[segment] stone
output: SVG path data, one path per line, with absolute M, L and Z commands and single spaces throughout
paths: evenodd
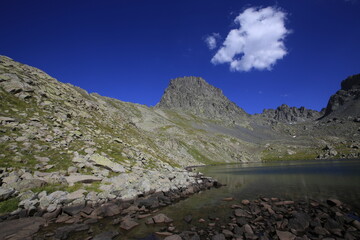
M 282 231 L 276 230 L 276 233 L 279 238 L 279 240 L 294 240 L 296 237 L 297 236 L 291 233 L 286 231 Z
M 115 237 L 119 235 L 119 233 L 115 231 L 106 231 L 108 232 L 103 232 L 94 236 L 92 239 L 93 240 L 111 240 L 115 238 Z
M 174 235 L 168 236 L 163 239 L 165 240 L 182 240 L 182 239 L 179 235 L 175 234 Z
M 310 219 L 311 219 L 307 214 L 303 213 L 294 213 L 292 218 L 289 221 L 289 228 L 294 230 L 297 232 L 302 233 L 306 231 L 309 227 L 310 223 Z
M 74 192 L 72 192 L 67 195 L 67 199 L 68 201 L 72 201 L 77 199 L 84 198 L 84 194 L 88 193 L 87 192 L 87 191 L 83 189 L 80 189 Z
M 14 188 L 18 191 L 25 191 L 30 189 L 42 187 L 46 185 L 47 184 L 46 181 L 39 179 L 24 179 L 24 180 L 17 182 L 18 183 L 14 185 Z
M 77 223 L 75 224 L 68 225 L 61 227 L 60 227 L 55 230 L 55 235 L 53 236 L 57 239 L 63 240 L 68 238 L 70 234 L 76 232 L 85 231 L 89 229 L 89 226 L 85 224 L 77 224 Z
M 78 169 L 76 167 L 72 166 L 70 166 L 67 170 L 68 174 L 70 174 L 77 173 Z
M 8 188 L 0 187 L 0 201 L 3 201 L 9 199 L 15 192 L 16 191 L 12 188 Z
M 342 202 L 340 200 L 332 198 L 331 198 L 326 201 L 328 205 L 333 206 L 341 206 L 342 204 Z
M 242 209 L 235 209 L 234 211 L 234 215 L 237 217 L 251 217 L 251 215 L 244 210 Z
M 244 205 L 249 205 L 250 201 L 245 199 L 240 202 Z
M 138 223 L 131 219 L 126 219 L 120 223 L 120 228 L 128 231 L 128 230 L 132 229 L 140 224 L 138 224 Z
M 191 223 L 192 219 L 192 215 L 187 215 L 184 217 L 184 221 L 187 223 Z
M 217 234 L 211 237 L 213 238 L 210 239 L 215 240 L 226 240 L 225 235 L 221 233 L 222 234 Z
M 234 236 L 234 235 L 230 230 L 226 229 L 225 228 L 222 232 L 222 233 L 225 237 L 226 238 L 230 238 Z
M 169 223 L 173 222 L 173 220 L 165 215 L 166 214 L 159 213 L 161 214 L 158 214 L 152 218 L 154 222 L 154 223 L 158 224 L 159 223 Z
M 29 218 L 23 218 L 11 220 L 3 222 L 0 222 L 0 239 L 8 239 L 17 240 L 30 239 L 33 235 L 34 234 L 39 231 L 40 227 L 44 225 L 46 221 L 44 218 L 38 217 L 31 217 Z
M 254 234 L 252 227 L 248 224 L 246 224 L 243 226 L 245 233 L 251 234 Z
M 94 154 L 90 157 L 89 161 L 93 163 L 97 166 L 103 167 L 111 171 L 118 173 L 123 173 L 125 172 L 125 168 L 121 165 L 117 163 L 111 161 L 107 158 L 99 154 Z
M 102 204 L 102 205 L 94 210 L 91 214 L 93 216 L 109 217 L 114 216 L 120 214 L 121 210 L 119 206 L 114 203 L 109 202 L 109 203 Z
M 62 208 L 63 212 L 71 216 L 73 216 L 79 213 L 84 209 L 84 205 L 76 205 L 74 206 L 66 206 Z
M 70 184 L 68 185 L 73 185 L 75 183 L 79 183 L 77 182 L 84 183 L 90 183 L 103 180 L 102 179 L 102 178 L 91 175 L 82 175 L 78 174 L 80 175 L 72 175 L 65 177 L 66 181 Z
M 156 235 L 161 237 L 165 237 L 173 235 L 171 232 L 155 232 Z

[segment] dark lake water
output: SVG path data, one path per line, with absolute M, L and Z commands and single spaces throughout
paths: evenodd
M 206 218 L 209 216 L 215 216 L 221 219 L 228 218 L 231 214 L 231 205 L 239 202 L 244 199 L 256 199 L 260 197 L 277 197 L 289 200 L 304 199 L 325 200 L 331 197 L 336 198 L 352 206 L 358 213 L 360 209 L 360 160 L 318 160 L 314 161 L 290 161 L 266 163 L 254 163 L 211 166 L 198 168 L 198 170 L 208 176 L 211 176 L 227 186 L 202 192 L 168 207 L 163 208 L 159 212 L 164 213 L 174 220 L 174 224 L 178 230 L 182 231 L 190 227 L 182 220 L 185 216 L 191 214 L 193 217 L 193 224 L 200 226 L 204 223 L 198 223 L 199 218 Z M 162 226 L 147 226 L 143 224 L 117 239 L 140 239 L 155 231 L 159 231 Z M 230 202 L 222 201 L 228 197 L 232 197 L 236 200 Z M 105 222 L 100 228 L 107 230 L 107 226 L 112 225 Z

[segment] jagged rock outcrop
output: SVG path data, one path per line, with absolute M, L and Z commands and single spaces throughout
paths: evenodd
M 245 111 L 227 98 L 225 97 L 220 89 L 213 86 L 200 77 L 184 77 L 171 80 L 160 101 L 156 106 L 157 108 L 177 110 L 193 113 L 195 115 L 211 119 L 222 119 L 233 120 L 242 118 L 248 115 Z
M 298 107 L 290 107 L 285 104 L 280 105 L 277 109 L 264 109 L 261 115 L 260 113 L 260 116 L 267 118 L 274 119 L 281 122 L 288 123 L 311 121 L 315 120 L 321 117 L 323 112 L 319 112 L 315 110 L 307 109 L 304 107 L 296 108 Z
M 344 118 L 351 117 L 353 118 L 360 117 L 360 73 L 349 77 L 341 82 L 341 89 L 331 96 L 327 105 L 324 117 L 329 118 L 329 117 L 334 118 Z

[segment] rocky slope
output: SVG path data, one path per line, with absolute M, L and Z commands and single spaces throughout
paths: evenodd
M 341 82 L 341 89 L 331 96 L 327 105 L 324 117 L 329 118 L 345 118 L 349 117 L 351 118 L 356 117 L 360 117 L 360 73 L 349 77 Z
M 193 77 L 180 78 L 172 80 L 158 105 L 154 108 L 101 96 L 95 93 L 89 93 L 78 87 L 60 82 L 38 69 L 17 62 L 5 56 L 0 56 L 0 211 L 10 211 L 6 206 L 19 207 L 16 214 L 25 210 L 29 213 L 34 213 L 32 209 L 39 208 L 50 213 L 62 206 L 88 203 L 103 203 L 112 199 L 130 199 L 151 192 L 166 192 L 170 190 L 182 191 L 186 188 L 203 181 L 194 174 L 186 171 L 182 168 L 191 165 L 255 161 L 278 159 L 298 159 L 322 157 L 357 157 L 359 152 L 359 122 L 346 119 L 340 121 L 299 121 L 295 124 L 288 124 L 287 120 L 292 120 L 295 115 L 297 120 L 314 118 L 317 113 L 309 111 L 286 108 L 289 115 L 277 113 L 271 118 L 251 116 L 224 96 L 220 90 L 207 83 L 204 79 Z M 351 81 L 346 81 L 343 90 L 353 94 L 357 89 Z M 350 107 L 358 105 L 358 98 L 353 97 Z M 340 105 L 337 111 L 347 105 Z M 59 203 L 56 198 L 62 199 Z
M 264 109 L 260 116 L 266 118 L 273 119 L 281 122 L 288 123 L 294 123 L 299 122 L 312 121 L 316 120 L 322 116 L 323 116 L 323 112 L 319 112 L 315 110 L 307 109 L 304 107 L 296 108 L 298 107 L 289 107 L 288 105 L 284 104 L 275 109 Z

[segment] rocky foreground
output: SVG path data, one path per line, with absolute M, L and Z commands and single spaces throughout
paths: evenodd
M 101 205 L 97 207 L 85 206 L 81 207 L 65 208 L 50 215 L 46 214 L 42 217 L 32 217 L 12 220 L 0 223 L 0 239 L 94 239 L 98 240 L 117 239 L 130 239 L 125 237 L 124 232 L 137 229 L 140 219 L 146 219 L 145 224 L 162 226 L 160 231 L 154 233 L 142 240 L 158 239 L 171 240 L 195 240 L 199 239 L 220 240 L 233 239 L 240 240 L 244 239 L 261 240 L 271 239 L 288 240 L 298 240 L 317 239 L 336 240 L 340 239 L 353 240 L 360 239 L 360 216 L 339 200 L 335 199 L 329 199 L 325 202 L 311 201 L 296 201 L 273 198 L 262 198 L 250 201 L 248 200 L 236 201 L 232 198 L 225 198 L 224 201 L 233 201 L 228 219 L 221 218 L 209 212 L 199 217 L 187 216 L 183 219 L 188 225 L 188 230 L 179 231 L 171 218 L 161 213 L 157 213 L 159 206 L 164 206 L 201 189 L 206 185 L 195 185 L 182 192 L 157 193 L 131 201 L 115 201 Z M 103 217 L 113 217 L 111 223 L 117 231 L 94 232 L 95 227 Z M 36 233 L 40 228 L 53 222 L 58 223 L 53 229 L 36 235 Z M 214 185 L 207 182 L 208 186 Z M 66 223 L 60 226 L 59 223 Z
M 244 239 L 261 240 L 269 239 L 290 240 L 324 239 L 328 240 L 343 239 L 353 240 L 360 239 L 360 218 L 358 214 L 353 212 L 348 206 L 336 199 L 330 199 L 325 202 L 310 201 L 299 201 L 281 200 L 277 198 L 261 198 L 253 201 L 245 200 L 236 203 L 231 197 L 223 201 L 234 201 L 234 203 L 231 207 L 233 210 L 227 221 L 220 221 L 220 219 L 210 213 L 199 219 L 191 219 L 191 215 L 183 220 L 188 221 L 190 230 L 177 234 L 167 233 L 172 236 L 165 237 L 165 240 L 198 239 L 205 239 L 218 240 L 233 239 L 240 240 Z M 191 222 L 196 222 L 203 224 L 197 227 L 191 226 Z M 166 233 L 160 233 L 162 236 Z
M 63 224 L 68 224 L 45 235 L 46 240 L 50 236 L 54 239 L 67 239 L 70 233 L 89 230 L 91 224 L 97 223 L 98 219 L 116 216 L 123 216 L 118 221 L 121 229 L 128 230 L 138 225 L 135 219 L 145 218 L 150 216 L 150 211 L 170 204 L 195 193 L 213 187 L 221 186 L 214 180 L 195 173 L 181 172 L 170 172 L 165 175 L 160 175 L 154 171 L 145 177 L 143 172 L 138 174 L 137 179 L 134 175 L 128 174 L 127 178 L 116 179 L 116 183 L 136 195 L 132 196 L 128 195 L 125 199 L 123 195 L 111 195 L 101 192 L 87 191 L 83 189 L 69 193 L 65 191 L 57 191 L 50 193 L 43 191 L 39 193 L 34 193 L 30 190 L 21 194 L 20 199 L 24 199 L 19 204 L 20 208 L 6 215 L 0 216 L 0 239 L 33 239 L 34 235 L 43 227 L 52 223 Z M 169 222 L 166 217 L 161 215 L 149 219 L 149 224 Z M 137 189 L 129 187 L 134 180 L 137 184 L 144 183 L 147 189 Z M 17 192 L 13 189 L 12 192 L 8 192 L 8 197 Z M 167 181 L 173 183 L 167 188 L 165 187 Z M 159 182 L 150 184 L 151 179 L 155 179 Z M 114 188 L 115 184 L 108 184 L 108 188 Z M 74 178 L 77 177 L 84 179 L 81 175 L 73 175 Z M 4 179 L 15 178 L 12 174 Z M 144 177 L 141 182 L 138 177 Z M 165 185 L 158 184 L 160 181 Z M 3 187 L 0 191 L 4 192 Z M 129 180 L 130 184 L 125 182 Z M 163 188 L 162 192 L 159 188 Z

